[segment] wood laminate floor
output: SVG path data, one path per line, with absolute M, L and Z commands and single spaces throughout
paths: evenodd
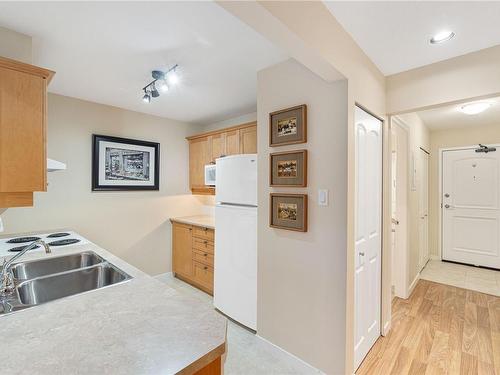
M 394 298 L 393 305 L 392 328 L 388 336 L 379 338 L 355 374 L 385 375 L 394 374 L 398 375 L 411 374 L 441 374 L 500 375 L 500 297 L 490 295 L 424 280 L 420 280 L 408 300 Z

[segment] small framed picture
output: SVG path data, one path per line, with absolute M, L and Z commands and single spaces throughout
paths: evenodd
M 93 134 L 92 163 L 92 191 L 152 190 L 159 190 L 159 180 L 160 144 L 153 142 Z
M 270 154 L 270 187 L 307 187 L 307 150 L 297 150 L 295 151 L 289 151 Z
M 274 112 L 269 114 L 270 128 L 270 146 L 272 147 L 293 144 L 303 143 L 307 142 L 307 107 L 305 104 Z
M 307 232 L 307 209 L 308 203 L 306 194 L 296 194 L 274 193 L 270 193 L 270 227 L 281 229 L 304 232 Z

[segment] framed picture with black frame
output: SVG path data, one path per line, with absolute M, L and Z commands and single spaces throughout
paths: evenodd
M 150 190 L 159 190 L 160 143 L 95 134 L 92 137 L 92 191 L 127 191 Z

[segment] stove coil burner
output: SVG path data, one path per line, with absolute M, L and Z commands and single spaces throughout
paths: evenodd
M 62 232 L 58 232 L 60 233 L 54 233 L 47 236 L 47 238 L 54 238 L 65 237 L 70 235 L 70 233 Z
M 19 247 L 15 247 L 8 250 L 10 252 L 19 252 L 23 250 L 26 246 L 17 246 Z M 29 251 L 40 248 L 40 247 L 38 244 L 37 246 L 29 250 Z
M 10 243 L 17 244 L 21 243 L 32 242 L 40 239 L 42 238 L 38 237 L 31 236 L 29 237 L 23 237 L 13 238 L 5 242 Z
M 68 245 L 80 242 L 80 240 L 78 239 L 71 238 L 69 239 L 65 239 L 53 241 L 48 243 L 49 246 L 61 246 Z

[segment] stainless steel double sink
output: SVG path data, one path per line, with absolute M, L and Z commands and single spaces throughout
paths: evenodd
M 16 263 L 11 267 L 11 271 L 16 281 L 16 290 L 12 295 L 2 300 L 0 304 L 0 315 L 27 308 L 62 298 L 98 289 L 123 282 L 132 278 L 130 276 L 95 253 L 89 251 L 73 254 Z

